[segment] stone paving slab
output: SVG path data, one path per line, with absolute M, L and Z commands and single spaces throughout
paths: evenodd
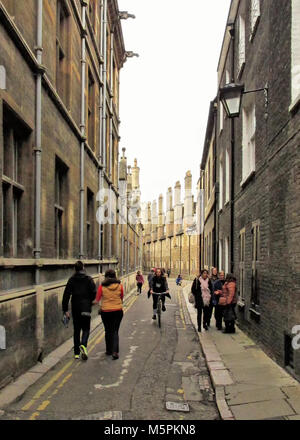
M 211 374 L 212 380 L 215 386 L 223 386 L 233 384 L 233 381 L 228 371 L 229 370 L 211 370 Z
M 230 406 L 230 408 L 233 413 L 236 420 L 260 420 L 267 419 L 284 416 L 291 416 L 296 415 L 292 409 L 284 399 L 279 400 L 263 401 L 264 402 L 246 403 L 248 404 Z
M 184 391 L 184 397 L 185 401 L 201 401 L 203 398 L 202 394 L 200 391 L 199 387 L 197 387 L 194 381 L 189 377 L 182 377 L 182 387 Z
M 279 388 L 275 387 L 269 387 L 265 388 L 257 389 L 253 389 L 242 391 L 233 391 L 225 396 L 229 406 L 261 401 L 276 400 L 285 399 L 285 395 Z

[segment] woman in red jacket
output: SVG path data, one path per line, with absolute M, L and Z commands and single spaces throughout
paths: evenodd
M 235 320 L 236 318 L 235 309 L 237 301 L 237 297 L 236 278 L 231 274 L 227 274 L 227 275 L 222 291 L 222 295 L 226 300 L 224 315 L 225 328 L 224 333 L 235 333 Z
M 142 292 L 142 287 L 144 283 L 144 279 L 143 276 L 140 271 L 138 271 L 136 276 L 137 286 L 137 290 L 138 294 L 141 294 Z

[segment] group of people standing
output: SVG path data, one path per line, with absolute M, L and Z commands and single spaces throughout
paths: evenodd
M 201 332 L 202 325 L 205 330 L 209 329 L 214 308 L 214 315 L 217 329 L 221 331 L 222 329 L 222 323 L 224 319 L 225 326 L 224 333 L 235 333 L 235 320 L 236 318 L 235 309 L 237 301 L 237 297 L 236 278 L 231 274 L 227 274 L 226 279 L 224 271 L 218 272 L 217 268 L 213 268 L 210 275 L 207 269 L 202 270 L 200 275 L 195 278 L 191 287 L 191 291 L 194 296 L 195 307 L 197 310 L 197 316 L 198 332 Z

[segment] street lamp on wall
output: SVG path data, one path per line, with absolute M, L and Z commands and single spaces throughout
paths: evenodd
M 232 83 L 230 83 L 219 89 L 219 96 L 228 117 L 231 118 L 239 117 L 240 115 L 241 106 L 242 102 L 242 98 L 244 94 L 255 93 L 255 92 L 264 91 L 265 99 L 265 103 L 266 115 L 267 117 L 268 97 L 268 89 L 267 84 L 265 87 L 253 90 L 245 91 L 244 89 L 244 85 Z

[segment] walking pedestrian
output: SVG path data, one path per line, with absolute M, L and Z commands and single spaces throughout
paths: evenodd
M 111 355 L 114 360 L 119 359 L 119 337 L 118 333 L 123 316 L 123 303 L 124 291 L 120 280 L 117 279 L 115 270 L 110 269 L 105 272 L 105 278 L 101 285 L 99 286 L 96 298 L 95 303 L 99 303 L 101 300 L 100 307 L 100 313 L 105 330 L 106 355 Z
M 222 289 L 225 282 L 225 276 L 224 271 L 220 271 L 219 274 L 218 278 L 214 281 L 212 281 L 213 292 L 212 303 L 214 307 L 214 315 L 216 323 L 216 327 L 218 330 L 222 330 L 222 320 L 223 316 L 224 306 L 220 305 L 219 303 L 220 297 L 222 294 Z
M 167 271 L 167 273 L 168 279 L 170 277 L 171 269 L 170 271 L 170 267 Z
M 152 279 L 151 285 L 150 294 L 152 294 L 153 300 L 153 314 L 152 319 L 154 320 L 156 319 L 157 309 L 158 296 L 154 294 L 157 293 L 161 293 L 165 292 L 169 295 L 169 291 L 166 277 L 164 276 L 163 275 L 161 269 L 156 269 L 155 275 Z M 162 301 L 162 312 L 166 311 L 165 302 L 165 295 L 162 295 L 161 299 Z
M 83 261 L 77 261 L 75 265 L 75 273 L 68 281 L 63 295 L 62 304 L 62 309 L 64 314 L 67 318 L 71 318 L 68 309 L 69 302 L 71 297 L 71 306 L 74 331 L 74 353 L 75 359 L 79 359 L 81 353 L 81 357 L 84 361 L 88 359 L 87 347 L 90 330 L 91 312 L 93 300 L 95 299 L 96 293 L 96 286 L 92 278 L 85 273 Z
M 224 313 L 225 330 L 222 332 L 227 333 L 235 333 L 235 320 L 236 318 L 235 309 L 237 301 L 237 297 L 236 278 L 231 274 L 227 274 L 225 282 L 223 286 L 222 293 L 225 298 L 226 302 Z
M 203 327 L 206 331 L 209 328 L 212 311 L 212 285 L 211 281 L 208 276 L 208 270 L 202 270 L 201 275 L 195 278 L 192 285 L 191 291 L 195 297 L 195 307 L 197 310 L 197 316 L 198 332 L 201 332 L 202 316 L 203 311 Z
M 138 271 L 136 276 L 137 286 L 137 290 L 138 294 L 141 294 L 142 292 L 142 287 L 144 283 L 144 279 L 143 276 L 140 271 Z

